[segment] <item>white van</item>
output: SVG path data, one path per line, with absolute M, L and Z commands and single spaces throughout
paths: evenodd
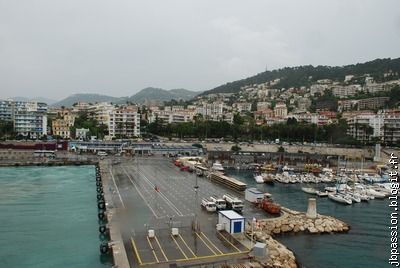
M 106 152 L 100 151 L 96 154 L 99 156 L 107 156 L 108 154 Z

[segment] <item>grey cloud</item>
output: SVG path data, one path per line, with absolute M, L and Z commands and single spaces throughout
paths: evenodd
M 132 95 L 138 90 L 147 86 L 170 88 L 186 88 L 194 90 L 206 90 L 226 82 L 242 78 L 263 71 L 267 65 L 269 69 L 305 64 L 341 65 L 371 60 L 378 57 L 399 57 L 400 37 L 399 32 L 400 4 L 397 0 L 377 1 L 312 0 L 306 1 L 268 1 L 264 0 L 244 1 L 223 0 L 217 1 L 206 0 L 198 1 L 179 0 L 159 1 L 102 1 L 98 0 L 80 1 L 29 0 L 21 1 L 0 0 L 0 97 L 23 96 L 43 96 L 53 98 L 61 98 L 76 92 L 93 92 L 119 96 Z

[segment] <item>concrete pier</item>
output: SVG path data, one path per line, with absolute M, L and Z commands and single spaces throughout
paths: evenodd
M 308 205 L 307 212 L 306 214 L 307 218 L 314 219 L 317 217 L 316 198 L 309 198 L 308 201 Z
M 110 231 L 110 240 L 109 244 L 112 249 L 113 258 L 114 262 L 114 267 L 123 268 L 128 268 L 130 267 L 128 259 L 122 237 L 118 224 L 115 216 L 117 212 L 112 199 L 111 193 L 108 189 L 113 188 L 113 184 L 110 174 L 108 170 L 108 165 L 106 161 L 99 161 L 100 172 L 102 177 L 103 188 L 105 189 L 104 193 L 104 197 L 106 202 L 106 210 L 108 222 L 108 226 Z

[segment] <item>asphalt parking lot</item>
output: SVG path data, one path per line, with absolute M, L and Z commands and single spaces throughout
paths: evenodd
M 206 177 L 198 177 L 193 173 L 179 170 L 170 159 L 162 157 L 141 157 L 134 159 L 121 161 L 121 163 L 110 168 L 115 182 L 114 196 L 128 212 L 128 231 L 124 233 L 125 246 L 132 251 L 128 254 L 132 266 L 172 262 L 190 261 L 199 259 L 232 256 L 247 253 L 248 249 L 226 232 L 217 232 L 215 227 L 218 220 L 218 213 L 209 213 L 202 209 L 200 205 L 202 198 L 207 198 L 213 195 L 221 196 L 227 193 L 237 196 L 243 201 L 244 197 L 222 186 L 211 182 Z M 267 213 L 254 207 L 251 203 L 245 201 L 243 215 L 248 221 L 254 217 L 261 218 L 269 217 Z M 170 234 L 172 226 L 179 229 L 179 235 L 174 237 Z M 148 228 L 155 230 L 155 238 L 148 238 L 147 232 Z M 192 230 L 195 214 L 198 224 L 198 233 Z M 199 187 L 197 199 L 195 192 L 196 179 Z

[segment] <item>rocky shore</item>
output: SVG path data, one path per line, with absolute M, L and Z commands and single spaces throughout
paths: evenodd
M 277 235 L 283 233 L 297 233 L 302 232 L 312 234 L 342 232 L 346 232 L 350 229 L 349 225 L 342 221 L 329 216 L 317 214 L 311 218 L 305 213 L 283 208 L 283 216 L 276 218 L 259 220 L 253 227 L 254 240 L 267 244 L 268 254 L 268 258 L 266 263 L 262 263 L 267 267 L 272 267 L 277 268 L 282 267 L 288 267 L 293 268 L 298 267 L 293 252 L 273 238 L 273 235 Z M 246 227 L 246 233 L 251 237 L 252 229 L 250 223 Z

